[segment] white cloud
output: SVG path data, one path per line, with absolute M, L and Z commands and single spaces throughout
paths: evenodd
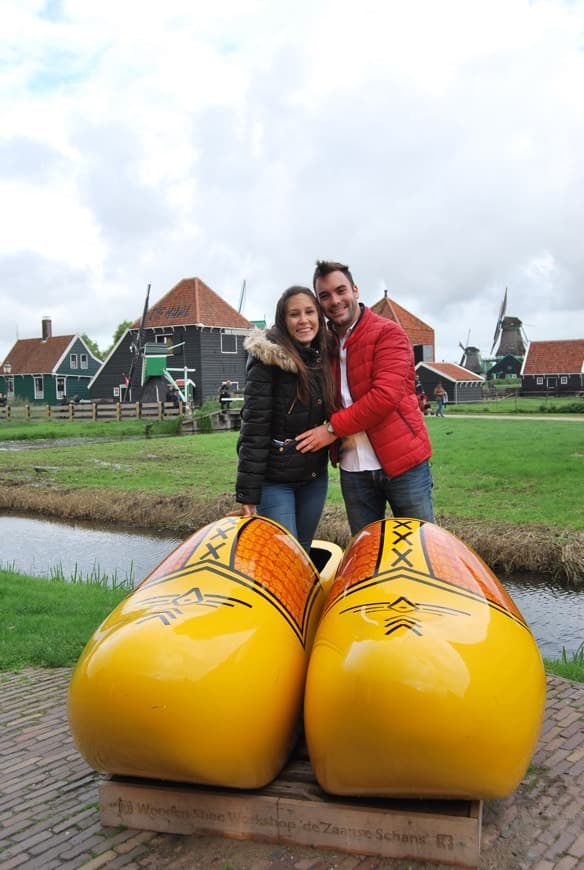
M 581 3 L 463 0 L 392 2 L 217 0 L 213 3 L 171 0 L 163 4 L 85 0 L 4 0 L 0 53 L 0 193 L 9 222 L 0 240 L 0 359 L 10 349 L 17 326 L 20 337 L 39 334 L 41 315 L 52 315 L 54 332 L 86 332 L 105 347 L 119 322 L 139 316 L 148 282 L 155 300 L 183 277 L 198 275 L 237 307 L 243 278 L 247 280 L 245 315 L 271 318 L 278 294 L 291 283 L 310 283 L 315 258 L 328 257 L 349 261 L 366 302 L 376 302 L 384 290 L 436 329 L 438 359 L 458 359 L 466 334 L 487 355 L 505 285 L 509 287 L 509 313 L 522 318 L 529 338 L 582 337 L 583 324 L 584 114 L 584 7 Z

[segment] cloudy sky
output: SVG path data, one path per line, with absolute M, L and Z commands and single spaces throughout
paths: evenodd
M 129 0 L 0 0 L 0 361 L 17 338 L 40 337 L 41 317 L 52 317 L 54 334 L 85 333 L 106 348 L 119 322 L 140 316 L 148 282 L 154 302 L 184 277 L 199 276 L 237 309 L 245 279 L 244 316 L 271 319 L 278 294 L 292 283 L 309 283 L 317 257 L 349 262 L 365 303 L 375 303 L 384 292 L 436 329 L 436 359 L 458 360 L 467 341 L 488 356 L 505 287 L 509 294 L 507 314 L 521 318 L 528 339 L 584 338 L 584 2 L 505 0 L 173 0 L 153 4 Z

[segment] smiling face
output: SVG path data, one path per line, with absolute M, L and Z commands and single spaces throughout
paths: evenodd
M 303 293 L 298 293 L 289 297 L 287 301 L 285 318 L 286 328 L 291 338 L 298 343 L 304 345 L 310 345 L 319 332 L 319 317 L 317 307 L 311 296 Z
M 354 323 L 359 314 L 359 292 L 357 286 L 352 284 L 350 280 L 340 271 L 333 271 L 316 281 L 316 293 L 321 307 L 326 317 L 334 324 L 337 331 L 342 335 Z

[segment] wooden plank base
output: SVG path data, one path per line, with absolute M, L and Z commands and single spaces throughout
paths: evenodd
M 367 800 L 329 796 L 318 787 L 307 759 L 296 755 L 273 783 L 259 791 L 242 791 L 149 780 L 113 777 L 102 782 L 99 791 L 101 821 L 104 826 L 126 825 L 130 828 L 180 834 L 211 834 L 240 839 L 249 839 L 306 845 L 365 855 L 433 862 L 477 869 L 479 862 L 482 813 L 482 801 Z

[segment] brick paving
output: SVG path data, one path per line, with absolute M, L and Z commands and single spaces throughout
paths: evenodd
M 44 670 L 28 669 L 16 674 L 0 672 L 0 869 L 47 870 L 54 868 L 93 870 L 100 868 L 217 868 L 221 870 L 372 870 L 376 868 L 415 868 L 439 866 L 348 855 L 307 848 L 229 840 L 219 837 L 173 835 L 100 826 L 98 803 L 100 775 L 90 770 L 75 748 L 67 723 L 66 698 L 71 673 L 70 669 Z M 528 773 L 516 792 L 505 800 L 485 803 L 480 868 L 487 870 L 573 870 L 584 867 L 584 685 L 549 676 L 545 719 L 538 747 Z

